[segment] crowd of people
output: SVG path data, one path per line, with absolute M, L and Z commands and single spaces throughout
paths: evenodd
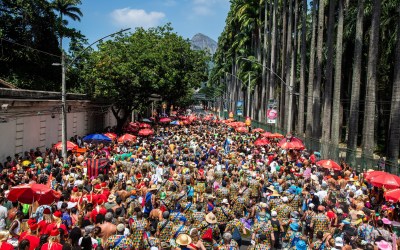
M 49 250 L 74 249 L 148 249 L 152 250 L 161 249 L 187 250 L 206 249 L 236 250 L 241 249 L 296 249 L 300 250 L 375 249 L 386 250 L 397 249 L 396 224 L 398 217 L 398 205 L 385 201 L 382 189 L 374 187 L 364 180 L 362 175 L 343 162 L 341 172 L 316 166 L 316 158 L 312 151 L 279 148 L 274 140 L 266 146 L 255 146 L 254 141 L 259 137 L 259 133 L 237 133 L 230 127 L 214 121 L 203 121 L 199 120 L 185 126 L 153 126 L 156 135 L 145 137 L 138 137 L 136 141 L 119 143 L 115 141 L 106 145 L 81 142 L 82 147 L 86 148 L 86 153 L 68 152 L 68 159 L 63 159 L 57 150 L 50 148 L 42 153 L 39 148 L 21 156 L 9 157 L 4 164 L 0 181 L 0 249 Z M 29 182 L 48 184 L 61 194 L 59 201 L 49 205 L 29 204 L 7 201 L 7 194 L 12 187 Z M 86 167 L 86 158 L 100 158 L 107 157 L 108 163 L 97 176 L 89 176 Z M 31 161 L 28 166 L 23 161 Z

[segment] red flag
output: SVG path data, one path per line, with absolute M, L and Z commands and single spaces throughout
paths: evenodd
M 95 178 L 100 174 L 107 174 L 105 166 L 106 166 L 109 161 L 109 160 L 105 158 L 100 159 L 96 159 L 88 158 L 86 162 L 87 170 L 87 174 L 88 178 L 95 177 Z

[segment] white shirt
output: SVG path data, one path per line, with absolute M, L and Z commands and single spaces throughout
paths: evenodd
M 323 190 L 320 191 L 315 194 L 319 197 L 320 203 L 322 203 L 327 195 L 327 191 Z

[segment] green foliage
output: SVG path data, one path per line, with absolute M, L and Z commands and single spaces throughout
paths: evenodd
M 96 98 L 104 98 L 111 102 L 116 107 L 115 114 L 120 124 L 124 122 L 132 110 L 141 110 L 149 105 L 149 97 L 153 94 L 160 95 L 162 99 L 175 106 L 187 102 L 188 98 L 192 93 L 192 89 L 199 87 L 201 82 L 207 80 L 207 58 L 204 52 L 191 50 L 189 42 L 172 32 L 170 25 L 145 30 L 139 27 L 133 34 L 120 35 L 111 40 L 99 44 L 98 51 L 94 51 L 85 65 L 82 73 L 88 85 L 87 92 L 92 94 Z

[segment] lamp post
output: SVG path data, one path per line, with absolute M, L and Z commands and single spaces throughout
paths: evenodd
M 297 96 L 301 95 L 297 92 L 294 92 L 294 87 L 288 84 L 277 74 L 269 68 L 266 66 L 257 61 L 252 60 L 245 57 L 239 57 L 239 60 L 243 60 L 258 64 L 259 65 L 263 67 L 268 70 L 280 80 L 285 86 L 289 91 L 289 93 Z M 292 116 L 291 115 L 292 110 L 293 109 L 289 108 L 289 113 L 288 115 L 289 121 L 287 122 L 288 126 L 288 131 L 290 131 L 290 128 L 291 120 L 290 120 Z M 288 105 L 291 105 L 291 101 L 290 99 L 290 104 Z
M 65 55 L 63 50 L 61 47 L 61 64 L 59 63 L 54 63 L 51 65 L 56 66 L 61 66 L 62 74 L 62 84 L 61 101 L 62 121 L 62 133 L 61 137 L 62 141 L 62 151 L 63 163 L 65 164 L 67 161 L 67 119 L 66 92 L 66 71 L 80 56 L 92 46 L 97 43 L 108 37 L 125 32 L 126 31 L 130 30 L 130 28 L 127 28 L 111 34 L 105 36 L 97 40 L 86 47 L 67 64 L 65 62 Z

